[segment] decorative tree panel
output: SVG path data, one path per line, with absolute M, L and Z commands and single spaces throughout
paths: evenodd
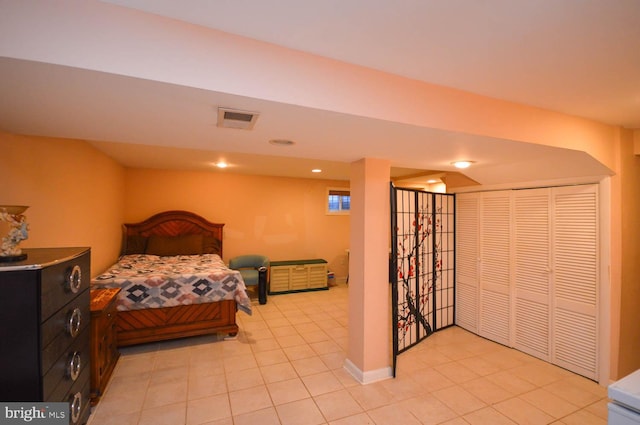
M 455 314 L 454 310 L 455 302 L 455 214 L 455 199 L 453 195 L 434 193 L 435 208 L 433 213 L 434 217 L 433 245 L 434 259 L 433 278 L 435 282 L 434 289 L 434 307 L 435 313 L 434 330 L 440 329 L 455 324 Z
M 392 186 L 391 193 L 392 215 L 392 231 L 391 276 L 394 325 L 393 330 L 394 354 L 394 375 L 397 355 L 413 346 L 436 330 L 454 324 L 455 291 L 454 286 L 455 273 L 454 236 L 455 220 L 454 216 L 455 204 L 453 195 L 396 188 Z

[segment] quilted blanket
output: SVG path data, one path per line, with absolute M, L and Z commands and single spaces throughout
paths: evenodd
M 106 271 L 92 280 L 92 289 L 121 287 L 117 307 L 120 311 L 154 308 L 229 300 L 236 300 L 239 309 L 251 315 L 251 303 L 246 291 L 246 287 L 240 273 L 227 267 L 219 256 L 215 254 L 168 256 L 160 256 L 141 254 L 122 256 L 119 261 Z

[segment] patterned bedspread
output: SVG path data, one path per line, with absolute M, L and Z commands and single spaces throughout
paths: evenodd
M 236 300 L 239 309 L 251 315 L 251 305 L 244 282 L 239 272 L 228 268 L 217 254 L 170 256 L 161 256 L 137 254 L 124 256 L 107 271 L 92 280 L 92 288 L 121 288 L 116 307 L 121 311 L 165 307 L 189 304 L 205 303 L 223 300 Z

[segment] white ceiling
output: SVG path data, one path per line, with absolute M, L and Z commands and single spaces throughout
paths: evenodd
M 538 179 L 555 179 L 606 174 L 610 171 L 583 152 L 415 126 L 282 103 L 122 75 L 22 59 L 18 54 L 0 55 L 0 128 L 14 133 L 85 139 L 126 166 L 192 169 L 211 169 L 211 163 L 223 158 L 232 165 L 227 171 L 287 176 L 349 179 L 349 163 L 363 157 L 390 158 L 395 176 L 454 170 L 448 163 L 455 158 L 474 158 L 478 165 L 464 174 L 486 185 Z M 198 0 L 108 0 L 104 4 L 124 6 L 406 77 L 631 128 L 640 127 L 640 0 L 541 0 L 533 2 L 502 0 L 406 0 L 395 2 L 378 0 L 268 1 L 250 0 L 220 1 Z M 215 105 L 235 105 L 262 113 L 253 132 L 216 128 Z M 272 146 L 266 141 L 278 137 L 297 141 L 293 147 Z M 323 168 L 321 176 L 310 175 L 310 168 Z M 66 6 L 83 3 L 78 0 L 66 0 Z M 349 133 L 349 144 L 340 137 Z
M 611 124 L 640 129 L 640 2 L 636 0 L 482 0 L 324 0 L 318 1 L 283 0 L 273 1 L 247 0 L 221 1 L 193 0 L 105 0 L 111 3 L 122 5 L 275 44 L 423 81 L 584 117 Z

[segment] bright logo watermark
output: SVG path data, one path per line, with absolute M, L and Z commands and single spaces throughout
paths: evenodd
M 13 402 L 9 403 L 0 403 L 0 425 L 19 424 L 56 425 L 68 425 L 69 421 L 69 403 L 63 402 L 26 402 L 22 403 L 18 402 Z

